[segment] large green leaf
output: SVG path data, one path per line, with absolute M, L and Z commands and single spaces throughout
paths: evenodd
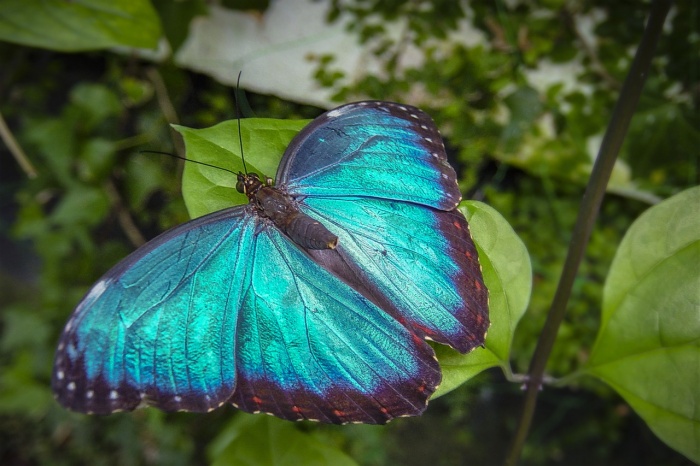
M 304 465 L 324 465 L 355 466 L 355 462 L 341 451 L 321 441 L 310 434 L 299 431 L 295 424 L 266 416 L 258 416 L 241 413 L 221 431 L 208 447 L 208 454 L 210 461 L 214 466 L 223 465 L 289 466 Z
M 605 381 L 621 394 L 663 441 L 695 461 L 700 463 L 700 186 L 685 191 L 649 209 L 630 227 L 617 252 L 605 285 L 601 328 L 587 367 L 587 372 Z
M 194 218 L 235 205 L 247 203 L 245 195 L 238 193 L 235 188 L 237 180 L 236 173 L 243 171 L 240 149 L 242 143 L 248 171 L 257 173 L 263 177 L 274 178 L 277 167 L 286 148 L 293 137 L 307 124 L 310 120 L 287 120 L 249 118 L 241 120 L 241 139 L 239 140 L 238 122 L 234 120 L 226 121 L 206 129 L 193 129 L 176 125 L 172 125 L 184 138 L 189 159 L 223 168 L 224 170 L 195 163 L 186 164 L 182 182 L 184 199 L 190 216 Z
M 1 0 L 0 5 L 0 40 L 31 46 L 63 51 L 72 51 L 93 50 L 119 46 L 147 48 L 155 48 L 161 35 L 159 18 L 148 0 L 91 0 L 69 1 L 25 0 Z
M 464 355 L 442 345 L 436 345 L 436 350 L 443 372 L 443 380 L 435 396 L 440 396 L 455 388 L 480 372 L 491 367 L 499 366 L 509 373 L 509 357 L 514 331 L 529 302 L 532 283 L 532 272 L 530 259 L 525 246 L 509 224 L 497 211 L 483 203 L 474 201 L 465 201 L 459 206 L 469 223 L 471 233 L 477 247 L 485 283 L 489 291 L 489 314 L 491 322 L 484 348 L 478 348 L 468 354 Z

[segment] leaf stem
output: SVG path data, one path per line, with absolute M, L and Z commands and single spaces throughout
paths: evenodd
M 12 134 L 3 117 L 0 113 L 0 138 L 5 144 L 14 157 L 17 162 L 25 173 L 30 179 L 35 179 L 38 175 L 35 168 Z
M 529 379 L 526 383 L 527 389 L 518 427 L 506 457 L 505 464 L 511 466 L 518 462 L 533 419 L 538 393 L 541 388 L 547 361 L 553 347 L 557 333 L 564 316 L 576 274 L 583 257 L 616 159 L 623 142 L 650 68 L 655 49 L 666 17 L 671 5 L 672 0 L 654 0 L 651 5 L 649 16 L 645 31 L 629 72 L 626 78 L 598 153 L 588 185 L 584 194 L 562 274 L 528 371 Z
M 158 104 L 166 120 L 170 125 L 175 124 L 181 124 L 176 110 L 169 95 L 167 87 L 161 75 L 155 67 L 151 67 L 146 70 L 146 74 L 153 85 Z M 181 158 L 185 158 L 185 149 L 181 138 L 177 136 L 173 138 L 173 144 L 176 152 Z M 171 128 L 173 136 L 176 132 Z
M 550 386 L 561 387 L 571 384 L 571 382 L 587 374 L 589 372 L 585 369 L 579 369 L 562 377 L 557 379 L 551 379 Z
M 136 225 L 128 209 L 125 205 L 116 187 L 112 181 L 109 180 L 105 183 L 104 188 L 117 214 L 118 221 L 123 231 L 133 246 L 137 248 L 146 243 L 146 239 L 145 238 Z

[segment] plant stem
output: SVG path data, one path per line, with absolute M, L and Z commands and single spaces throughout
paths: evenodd
M 25 173 L 31 180 L 38 176 L 37 172 L 31 162 L 17 142 L 1 114 L 0 115 L 0 140 L 2 140 L 15 158 L 17 162 Z
M 542 384 L 547 361 L 555 341 L 558 329 L 563 320 L 575 277 L 583 257 L 616 159 L 623 142 L 650 68 L 655 49 L 666 17 L 671 5 L 672 0 L 654 0 L 651 6 L 649 17 L 643 37 L 623 86 L 597 156 L 588 185 L 584 194 L 562 274 L 528 371 L 529 379 L 526 384 L 527 390 L 516 434 L 510 446 L 505 462 L 506 466 L 513 466 L 518 462 L 533 419 L 538 393 Z
M 109 180 L 104 184 L 104 188 L 117 214 L 118 221 L 123 231 L 133 246 L 137 248 L 145 244 L 147 241 L 136 225 L 127 207 L 125 206 L 120 194 L 113 182 Z

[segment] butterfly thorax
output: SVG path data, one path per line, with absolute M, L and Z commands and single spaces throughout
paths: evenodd
M 296 201 L 290 196 L 274 187 L 269 177 L 264 184 L 256 173 L 245 174 L 238 173 L 237 190 L 247 196 L 256 214 L 263 218 L 269 219 L 273 224 L 299 246 L 306 249 L 332 249 L 336 247 L 338 238 L 322 224 L 306 214 L 300 211 Z

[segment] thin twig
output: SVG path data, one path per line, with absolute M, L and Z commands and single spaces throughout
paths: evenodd
M 146 243 L 146 239 L 145 238 L 136 225 L 122 199 L 116 187 L 110 179 L 104 184 L 104 188 L 109 198 L 111 203 L 117 214 L 118 221 L 122 229 L 133 246 L 137 248 Z
M 170 124 L 179 124 L 180 122 L 175 108 L 173 104 L 161 75 L 155 67 L 151 67 L 147 69 L 146 74 L 152 83 L 153 84 L 157 100 L 166 121 Z M 173 142 L 175 150 L 180 157 L 185 157 L 185 150 L 180 137 L 174 137 Z M 171 129 L 172 135 L 175 131 Z
M 671 5 L 671 0 L 654 0 L 651 6 L 648 23 L 633 62 L 626 78 L 599 151 L 586 191 L 584 195 L 560 281 L 529 368 L 529 379 L 526 383 L 527 390 L 517 431 L 506 457 L 505 464 L 509 466 L 515 465 L 519 459 L 530 428 L 536 405 L 538 392 L 541 388 L 547 361 L 555 341 L 558 329 L 563 320 L 575 277 L 583 257 L 616 159 L 623 142 L 650 68 L 656 45 L 661 34 L 664 22 Z
M 167 122 L 173 124 L 179 124 L 179 119 L 174 106 L 172 103 L 161 75 L 155 67 L 150 67 L 146 70 L 146 74 L 154 86 L 154 88 L 159 105 Z
M 6 123 L 1 113 L 0 114 L 0 137 L 3 141 L 21 168 L 30 179 L 35 179 L 38 175 L 36 170 L 14 137 Z
M 156 97 L 161 110 L 166 121 L 171 124 L 179 125 L 180 121 L 167 88 L 163 78 L 154 66 L 146 70 L 146 75 L 151 81 L 156 92 Z M 171 126 L 170 133 L 174 147 L 179 159 L 186 160 L 185 147 L 181 137 L 175 135 L 176 131 Z M 184 161 L 178 165 L 178 173 L 181 178 L 185 167 Z
M 180 121 L 167 89 L 160 73 L 155 67 L 147 68 L 146 74 L 153 84 L 158 103 L 165 119 L 170 125 L 175 124 L 179 124 Z M 178 178 L 182 179 L 185 170 L 186 150 L 181 136 L 177 132 L 171 125 L 169 135 L 170 133 L 174 149 L 180 160 L 177 167 Z M 181 189 L 181 183 L 177 186 Z

